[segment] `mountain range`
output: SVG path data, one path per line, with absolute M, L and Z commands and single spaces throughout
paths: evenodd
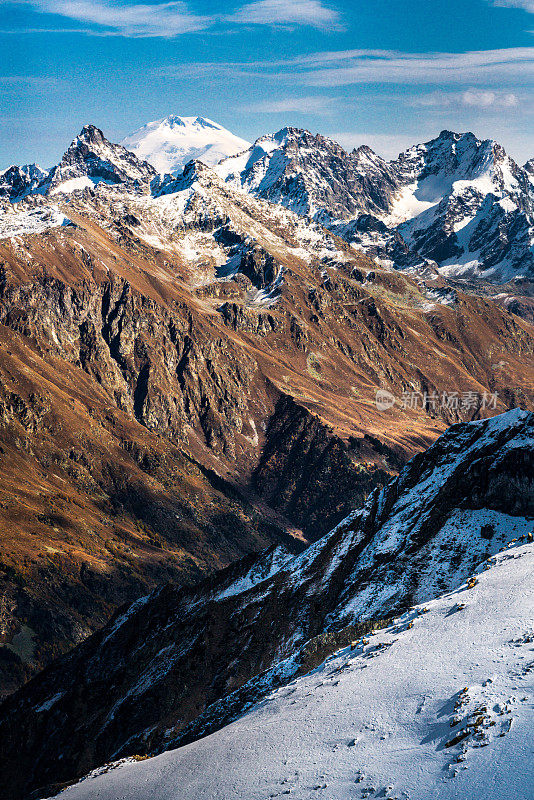
M 528 705 L 511 703 L 528 659 L 528 611 L 519 608 L 531 557 L 534 380 L 533 165 L 518 166 L 497 143 L 447 131 L 388 162 L 364 146 L 349 153 L 329 138 L 288 127 L 250 145 L 206 119 L 171 117 L 148 125 L 121 144 L 110 143 L 99 128 L 87 124 L 52 169 L 15 165 L 0 174 L 0 688 L 0 748 L 6 797 L 40 797 L 118 757 L 130 760 L 68 790 L 84 798 L 97 786 L 103 797 L 147 797 L 163 772 L 176 776 L 171 747 L 211 764 L 227 746 L 234 719 L 251 726 L 258 763 L 265 765 L 269 750 L 258 712 L 280 685 L 279 723 L 290 739 L 291 683 L 304 716 L 295 724 L 295 742 L 306 735 L 307 692 L 325 669 L 357 674 L 400 633 L 399 685 L 405 682 L 410 658 L 429 659 L 436 637 L 452 637 L 455 646 L 438 651 L 455 681 L 420 680 L 399 706 L 404 719 L 429 700 L 420 723 L 403 735 L 389 705 L 371 733 L 324 727 L 318 740 L 331 749 L 335 790 L 310 761 L 285 774 L 283 758 L 268 780 L 263 766 L 248 788 L 253 799 L 295 791 L 299 797 L 348 797 L 344 735 L 366 747 L 356 796 L 394 796 L 391 781 L 414 797 L 464 798 L 461 780 L 437 790 L 453 716 L 439 710 L 465 701 L 464 737 L 458 743 L 503 745 L 490 728 L 514 723 L 509 738 L 516 753 Z M 457 655 L 464 641 L 451 594 L 472 591 L 487 624 L 476 630 L 481 643 L 502 620 L 501 632 L 478 665 L 473 641 L 466 662 Z M 432 775 L 411 783 L 402 764 L 380 772 L 374 731 L 430 760 Z M 242 797 L 221 774 L 199 771 L 205 797 L 220 780 L 220 797 Z M 381 656 L 369 672 L 369 685 L 380 686 L 391 662 Z M 482 685 L 501 653 L 507 653 L 495 679 L 507 697 Z M 516 538 L 519 580 L 515 585 L 506 544 Z M 506 597 L 502 617 L 488 606 L 490 588 Z M 181 765 L 184 798 L 201 791 Z M 332 696 L 321 699 L 321 715 L 338 719 Z M 497 798 L 479 766 L 481 795 Z M 489 703 L 503 702 L 509 711 L 491 715 Z M 416 622 L 430 602 L 428 629 Z M 525 795 L 511 768 L 502 774 Z M 366 702 L 380 704 L 379 692 L 369 689 Z M 236 754 L 231 771 L 246 780 Z M 484 701 L 484 723 L 473 724 Z
M 188 161 L 197 159 L 215 168 L 218 175 L 232 188 L 286 207 L 298 215 L 312 218 L 385 265 L 400 269 L 437 268 L 445 278 L 480 279 L 499 284 L 514 279 L 533 278 L 534 217 L 532 163 L 519 167 L 494 140 L 478 140 L 472 133 L 456 134 L 445 130 L 434 140 L 410 148 L 393 161 L 387 162 L 365 145 L 349 153 L 331 139 L 294 128 L 286 128 L 273 135 L 261 136 L 252 146 L 206 118 L 172 116 L 149 123 L 121 143 L 145 162 L 136 168 L 130 156 L 105 150 L 104 141 L 95 142 L 94 126 L 88 126 L 82 135 L 90 138 L 94 153 L 79 154 L 85 165 L 73 169 L 77 176 L 69 180 L 71 154 L 81 146 L 75 139 L 59 165 L 44 173 L 37 165 L 10 168 L 0 175 L 0 196 L 16 201 L 29 194 L 68 192 L 103 181 L 114 183 L 147 179 L 157 171 L 171 173 L 182 170 Z

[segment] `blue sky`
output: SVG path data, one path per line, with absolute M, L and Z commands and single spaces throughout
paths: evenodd
M 474 131 L 478 136 L 496 138 L 520 163 L 534 156 L 534 0 L 252 0 L 190 0 L 186 2 L 127 2 L 123 0 L 0 0 L 2 11 L 0 26 L 0 167 L 37 160 L 43 167 L 55 163 L 84 123 L 94 122 L 115 142 L 147 122 L 171 114 L 208 116 L 249 140 L 289 124 L 331 135 L 348 148 L 366 142 L 383 155 L 393 156 L 409 144 L 431 138 L 444 128 Z

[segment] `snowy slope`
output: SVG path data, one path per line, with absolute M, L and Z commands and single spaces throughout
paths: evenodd
M 98 771 L 64 793 L 65 800 L 187 800 L 264 800 L 289 794 L 297 800 L 321 798 L 333 800 L 374 797 L 422 800 L 464 800 L 469 796 L 491 800 L 525 800 L 533 795 L 532 733 L 534 722 L 534 631 L 531 624 L 534 611 L 534 546 L 523 543 L 491 558 L 472 581 L 402 615 L 393 625 L 336 653 L 313 672 L 275 691 L 242 718 L 210 736 L 143 762 L 127 761 Z
M 282 207 L 230 190 L 213 169 L 199 161 L 192 161 L 176 177 L 168 175 L 151 181 L 151 195 L 135 197 L 133 211 L 141 219 L 148 216 L 148 224 L 140 223 L 134 233 L 152 246 L 175 249 L 181 257 L 192 264 L 197 285 L 213 281 L 215 264 L 215 279 L 226 281 L 239 272 L 249 278 L 258 294 L 251 293 L 247 301 L 258 306 L 271 306 L 279 296 L 283 278 L 281 259 L 288 256 L 309 263 L 318 259 L 331 258 L 341 264 L 355 255 L 341 249 L 339 243 L 319 224 L 299 217 Z M 285 240 L 279 234 L 284 228 L 291 232 Z M 179 238 L 174 234 L 179 228 L 182 232 Z
M 136 154 L 140 159 L 148 161 L 161 173 L 172 173 L 180 169 L 189 161 L 197 159 L 209 165 L 213 165 L 225 158 L 247 149 L 250 145 L 247 141 L 236 136 L 217 123 L 202 117 L 183 117 L 172 115 L 168 117 L 150 122 L 123 140 L 121 144 Z
M 198 752 L 210 763 L 216 756 L 202 749 L 212 740 L 237 753 L 242 743 L 232 740 L 232 730 L 253 729 L 258 711 L 232 727 L 274 688 L 316 668 L 328 655 L 401 614 L 408 615 L 374 642 L 399 640 L 391 650 L 397 660 L 382 659 L 388 648 L 354 648 L 349 657 L 361 656 L 350 702 L 334 693 L 315 719 L 316 702 L 323 690 L 309 702 L 302 690 L 302 726 L 293 732 L 299 751 L 316 753 L 312 761 L 327 764 L 328 747 L 340 780 L 346 780 L 346 763 L 336 764 L 338 748 L 352 759 L 354 755 L 338 743 L 363 736 L 364 725 L 385 726 L 379 734 L 387 736 L 413 717 L 425 694 L 433 699 L 422 728 L 402 730 L 393 749 L 412 748 L 416 775 L 421 758 L 429 760 L 428 792 L 419 795 L 400 764 L 387 762 L 380 736 L 372 735 L 366 761 L 348 762 L 355 775 L 361 767 L 380 788 L 393 782 L 414 791 L 412 798 L 430 799 L 446 749 L 441 747 L 450 719 L 436 718 L 436 707 L 449 707 L 451 698 L 464 686 L 479 686 L 495 672 L 507 701 L 512 660 L 499 667 L 503 643 L 527 634 L 527 617 L 507 628 L 520 602 L 528 603 L 523 581 L 516 569 L 517 587 L 507 578 L 497 591 L 500 610 L 482 602 L 482 614 L 471 614 L 472 590 L 460 588 L 486 563 L 504 550 L 509 556 L 528 543 L 534 520 L 534 415 L 518 409 L 487 420 L 452 426 L 429 450 L 415 457 L 394 481 L 370 496 L 367 503 L 311 547 L 295 557 L 275 549 L 189 591 L 163 587 L 131 608 L 24 687 L 2 706 L 0 718 L 0 758 L 17 769 L 9 784 L 35 788 L 80 776 L 89 768 L 133 753 L 162 753 L 220 730 L 215 736 L 157 761 L 173 772 L 173 759 Z M 421 629 L 420 615 L 407 610 L 418 604 L 428 605 L 444 594 L 428 639 L 411 642 Z M 431 672 L 421 673 L 412 689 L 402 660 L 419 665 L 431 659 L 448 667 L 433 687 Z M 250 794 L 234 794 L 220 772 L 221 797 L 268 798 L 276 787 L 254 784 Z M 174 796 L 164 781 L 161 786 L 174 797 L 205 797 L 183 760 L 180 765 L 189 784 Z M 396 694 L 408 686 L 406 695 L 378 715 L 369 709 L 379 702 L 385 688 Z M 368 673 L 376 693 L 359 699 L 357 688 Z M 472 644 L 487 640 L 495 655 L 476 654 Z M 275 754 L 294 745 L 276 738 L 271 746 Z M 145 797 L 126 785 L 118 797 Z M 313 768 L 294 753 L 294 769 Z M 433 730 L 440 734 L 424 748 L 418 746 Z M 330 734 L 320 721 L 339 718 Z M 346 707 L 357 726 L 346 729 Z M 237 776 L 243 767 L 237 760 L 228 764 Z M 284 730 L 284 722 L 272 721 L 271 731 Z M 452 651 L 442 643 L 459 636 Z M 455 602 L 467 603 L 467 608 L 452 612 Z M 344 800 L 345 795 L 333 793 L 327 800 Z M 479 616 L 489 629 L 476 628 Z M 439 652 L 427 653 L 429 640 Z M 517 591 L 510 609 L 505 603 Z
M 39 234 L 51 228 L 66 226 L 72 224 L 68 218 L 56 207 L 51 207 L 47 208 L 35 208 L 26 211 L 12 212 L 8 209 L 4 214 L 0 216 L 0 239 L 11 238 L 29 234 Z

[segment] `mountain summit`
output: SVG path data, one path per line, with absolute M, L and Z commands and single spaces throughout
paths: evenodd
M 152 166 L 139 160 L 135 155 L 120 145 L 109 142 L 100 129 L 93 125 L 86 125 L 68 148 L 59 164 L 50 171 L 48 191 L 52 194 L 68 192 L 94 186 L 101 182 L 113 185 L 129 182 L 148 182 L 156 174 Z
M 260 137 L 247 151 L 224 160 L 215 168 L 219 175 L 232 186 L 255 196 L 284 206 L 297 214 L 310 217 L 325 224 L 341 219 L 346 220 L 365 212 L 379 215 L 385 213 L 391 204 L 393 194 L 400 187 L 385 161 L 368 149 L 349 154 L 334 140 L 296 128 L 286 127 L 276 133 Z
M 148 161 L 160 172 L 176 172 L 190 160 L 197 159 L 209 165 L 214 165 L 224 158 L 243 151 L 250 146 L 248 142 L 238 137 L 212 120 L 202 117 L 185 117 L 171 115 L 164 118 L 150 122 L 124 139 L 122 145 L 133 152 L 141 159 Z

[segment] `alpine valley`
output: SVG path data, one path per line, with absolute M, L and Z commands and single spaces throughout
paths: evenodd
M 497 142 L 447 131 L 387 162 L 365 145 L 349 153 L 331 139 L 292 127 L 260 137 L 252 145 L 209 119 L 172 116 L 148 124 L 115 145 L 95 125 L 84 126 L 55 167 L 11 166 L 0 174 L 0 694 L 0 759 L 3 798 L 17 800 L 64 795 L 73 800 L 265 800 L 290 793 L 299 800 L 370 798 L 524 800 L 532 790 L 533 665 L 534 393 L 534 167 L 517 165 Z

